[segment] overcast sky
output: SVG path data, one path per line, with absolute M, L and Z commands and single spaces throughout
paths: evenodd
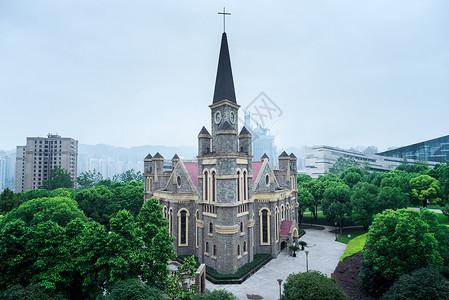
M 405 145 L 449 134 L 449 1 L 412 0 L 394 1 L 209 1 L 91 1 L 38 1 L 2 0 L 0 4 L 0 149 L 7 150 L 26 143 L 26 136 L 45 136 L 50 132 L 74 138 L 85 144 L 108 144 L 127 147 L 152 144 L 196 146 L 198 133 L 204 124 L 210 130 L 210 115 L 208 106 L 212 101 L 221 35 L 223 28 L 222 17 L 216 13 L 225 7 L 231 13 L 226 22 L 237 100 L 243 108 L 247 107 L 260 92 L 264 92 L 282 111 L 282 115 L 273 117 L 270 127 L 279 149 L 323 144 L 345 148 L 360 145 L 374 145 L 385 151 L 387 147 Z

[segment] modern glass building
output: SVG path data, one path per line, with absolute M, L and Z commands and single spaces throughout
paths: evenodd
M 422 142 L 394 149 L 379 153 L 377 155 L 409 159 L 418 160 L 428 161 L 439 162 L 449 161 L 449 135 L 445 136 Z

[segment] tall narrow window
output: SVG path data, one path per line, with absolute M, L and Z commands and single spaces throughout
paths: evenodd
M 212 171 L 212 201 L 215 202 L 216 200 L 216 172 L 214 171 Z
M 275 233 L 276 241 L 280 240 L 279 239 L 279 232 L 278 228 L 279 224 L 279 214 L 278 207 L 276 207 L 275 210 Z
M 199 246 L 198 241 L 198 226 L 199 212 L 200 211 L 196 210 L 195 215 L 195 240 L 196 248 L 200 247 Z
M 239 203 L 241 199 L 240 198 L 241 194 L 240 187 L 240 171 L 237 171 L 237 200 Z
M 244 171 L 243 172 L 243 200 L 246 201 L 248 196 L 247 183 L 247 174 L 246 170 Z
M 213 245 L 213 256 L 216 256 L 217 254 L 217 249 L 216 245 Z
M 247 245 L 246 240 L 243 244 L 243 252 L 246 253 L 247 251 Z
M 170 207 L 169 212 L 169 233 L 172 234 L 173 234 L 173 229 L 172 231 L 173 225 L 173 211 Z
M 181 233 L 180 238 L 181 244 L 186 244 L 187 242 L 187 230 L 186 226 L 187 218 L 187 214 L 184 210 L 183 212 L 182 210 L 180 219 Z
M 240 244 L 239 246 L 238 244 L 237 249 L 237 255 L 240 256 L 241 254 Z
M 212 235 L 213 231 L 213 224 L 211 221 L 209 224 L 209 233 L 211 233 Z
M 204 193 L 203 197 L 204 201 L 208 201 L 209 197 L 208 197 L 209 192 L 208 185 L 208 173 L 209 172 L 205 171 L 203 177 Z
M 206 242 L 205 247 L 206 248 L 205 251 L 207 253 L 209 253 L 209 244 L 210 243 Z
M 262 243 L 268 243 L 268 212 L 267 210 L 263 210 L 262 213 Z
M 188 224 L 189 214 L 188 210 L 184 209 L 181 209 L 178 213 L 178 246 L 187 246 L 188 244 L 188 234 L 189 236 L 188 229 Z

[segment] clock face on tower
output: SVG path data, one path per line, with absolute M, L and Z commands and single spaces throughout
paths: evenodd
M 220 123 L 222 118 L 221 113 L 222 112 L 218 111 L 215 113 L 215 123 L 218 124 Z
M 233 124 L 235 124 L 235 114 L 232 110 L 230 113 L 230 122 Z

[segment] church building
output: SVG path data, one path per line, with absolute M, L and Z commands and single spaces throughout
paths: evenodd
M 198 135 L 198 151 L 197 162 L 185 162 L 175 154 L 171 161 L 171 171 L 164 170 L 164 159 L 158 152 L 153 156 L 149 153 L 144 160 L 144 191 L 145 199 L 156 198 L 163 207 L 163 214 L 169 221 L 169 231 L 175 238 L 174 245 L 178 255 L 194 255 L 197 259 L 221 273 L 234 273 L 245 264 L 251 262 L 255 253 L 269 253 L 275 258 L 282 249 L 290 245 L 298 239 L 297 188 L 297 159 L 294 154 L 282 153 L 278 159 L 278 170 L 273 169 L 267 155 L 263 155 L 259 161 L 252 162 L 252 136 L 244 125 L 238 133 L 239 107 L 235 94 L 227 37 L 225 31 L 222 36 L 215 87 L 212 103 L 209 107 L 211 121 L 210 130 L 203 126 Z

